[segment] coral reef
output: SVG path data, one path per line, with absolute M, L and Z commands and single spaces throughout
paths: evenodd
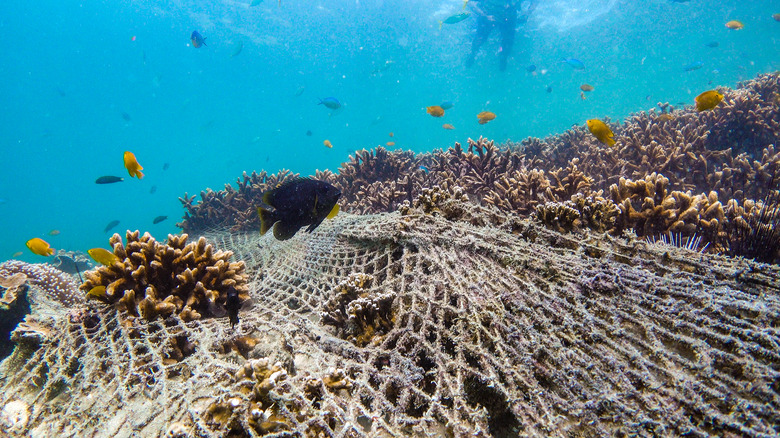
M 10 260 L 0 264 L 0 277 L 11 286 L 6 292 L 2 302 L 6 305 L 10 305 L 13 301 L 12 296 L 16 297 L 16 292 L 21 287 L 21 283 L 15 286 L 13 285 L 20 282 L 24 275 L 26 283 L 45 292 L 48 298 L 67 307 L 73 307 L 84 302 L 84 294 L 79 292 L 76 284 L 71 276 L 48 264 L 30 264 L 15 260 Z
M 141 236 L 139 231 L 131 232 L 127 231 L 125 245 L 119 234 L 114 234 L 109 241 L 119 261 L 85 273 L 86 280 L 80 289 L 88 292 L 101 286 L 105 288 L 104 292 L 89 293 L 97 299 L 116 305 L 118 309 L 133 317 L 140 316 L 147 320 L 176 314 L 184 321 L 196 320 L 204 316 L 223 316 L 228 291 L 232 286 L 239 294 L 239 300 L 244 301 L 249 298 L 244 262 L 229 262 L 233 252 L 216 250 L 202 236 L 197 242 L 187 243 L 188 235 L 169 235 L 167 244 L 157 242 L 148 232 Z
M 731 241 L 730 233 L 738 233 L 741 228 L 729 225 L 723 206 L 734 200 L 742 204 L 764 199 L 780 182 L 780 106 L 776 103 L 780 90 L 780 73 L 771 73 L 743 83 L 733 90 L 720 89 L 725 98 L 713 111 L 697 112 L 691 105 L 678 110 L 666 103 L 659 103 L 655 109 L 630 116 L 620 124 L 605 120 L 615 134 L 616 146 L 603 145 L 583 126 L 576 126 L 559 135 L 500 145 L 486 139 L 469 140 L 466 148 L 459 143 L 448 149 L 422 154 L 380 148 L 359 151 L 335 173 L 318 171 L 315 177 L 337 186 L 342 192 L 342 210 L 354 213 L 388 212 L 409 207 L 426 188 L 438 187 L 450 192 L 454 186 L 462 187 L 470 200 L 522 216 L 535 215 L 558 230 L 577 229 L 582 226 L 619 233 L 629 229 L 641 236 L 659 236 L 669 232 L 700 235 L 710 251 L 724 251 L 730 247 L 736 255 L 744 247 Z M 257 203 L 256 195 L 268 186 L 265 173 L 240 180 L 238 190 L 228 186 L 224 192 L 201 192 L 201 202 L 196 204 L 187 196 L 181 200 L 188 211 L 181 225 L 185 231 L 199 232 L 218 225 L 244 230 L 257 229 L 253 209 Z M 600 207 L 584 206 L 583 201 L 608 193 L 619 210 L 612 225 L 613 209 L 606 200 L 598 201 Z M 582 216 L 597 212 L 606 216 L 588 219 L 585 224 Z M 660 186 L 647 186 L 650 177 Z M 575 218 L 573 209 L 579 211 L 581 218 Z M 555 208 L 565 215 L 554 215 Z M 579 209 L 569 203 L 582 204 Z M 284 171 L 275 177 L 284 178 Z
M 338 336 L 362 347 L 372 341 L 380 340 L 382 334 L 386 333 L 392 328 L 394 320 L 392 306 L 395 296 L 393 292 L 384 293 L 370 292 L 370 287 L 375 278 L 371 274 L 353 273 L 334 288 L 331 299 L 325 304 L 323 312 L 321 312 L 322 322 L 336 327 Z

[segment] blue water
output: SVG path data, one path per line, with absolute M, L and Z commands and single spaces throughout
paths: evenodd
M 0 164 L 0 261 L 21 250 L 23 260 L 45 261 L 26 250 L 24 242 L 40 236 L 57 249 L 84 249 L 107 245 L 106 223 L 119 218 L 118 230 L 139 229 L 164 239 L 184 212 L 177 199 L 186 191 L 193 195 L 208 187 L 219 189 L 246 171 L 290 169 L 305 176 L 325 167 L 335 171 L 354 151 L 395 141 L 395 147 L 423 152 L 482 136 L 502 142 L 557 133 L 593 117 L 619 119 L 662 102 L 692 102 L 694 95 L 718 85 L 734 87 L 738 81 L 778 69 L 780 25 L 771 15 L 780 12 L 780 1 L 617 1 L 542 0 L 527 24 L 519 29 L 507 71 L 498 71 L 498 34 L 493 34 L 470 69 L 463 67 L 475 28 L 474 18 L 439 29 L 439 21 L 462 10 L 462 0 L 375 0 L 267 0 L 252 8 L 247 1 L 37 1 L 5 0 L 0 3 Z M 135 153 L 147 176 L 142 180 L 130 179 L 121 160 L 125 149 Z M 424 108 L 448 100 L 456 104 L 442 119 L 427 115 Z M 316 102 L 327 96 L 338 97 L 344 107 L 334 113 Z M 124 176 L 124 183 L 97 186 L 93 180 L 102 175 Z M 194 29 L 206 37 L 206 47 L 193 48 L 188 38 Z M 476 113 L 492 110 L 498 117 L 486 125 L 477 124 Z M 581 72 L 559 60 L 576 57 L 587 66 Z M 728 30 L 723 24 L 736 18 L 746 25 L 741 31 Z M 589 82 L 596 89 L 582 101 L 579 86 Z M 700 60 L 704 67 L 686 73 L 684 67 Z M 167 215 L 169 220 L 153 226 L 153 217 Z M 442 130 L 442 123 L 452 123 L 456 130 Z M 331 150 L 322 145 L 326 138 L 335 145 Z M 238 44 L 244 49 L 232 58 Z M 718 48 L 705 46 L 715 40 Z

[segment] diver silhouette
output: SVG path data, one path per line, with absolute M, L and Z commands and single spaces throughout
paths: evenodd
M 522 0 L 472 0 L 468 2 L 477 19 L 476 31 L 472 44 L 471 51 L 465 62 L 466 68 L 471 67 L 480 48 L 488 38 L 492 30 L 498 27 L 501 39 L 501 44 L 499 52 L 499 67 L 502 72 L 506 69 L 508 57 L 511 53 L 514 42 L 516 27 L 525 24 L 538 3 L 538 0 L 527 1 L 525 7 L 521 7 Z

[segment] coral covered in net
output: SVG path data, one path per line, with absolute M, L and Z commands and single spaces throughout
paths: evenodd
M 166 317 L 175 314 L 185 321 L 195 320 L 205 316 L 223 316 L 228 293 L 231 288 L 238 292 L 240 301 L 248 300 L 248 289 L 244 262 L 231 262 L 232 252 L 217 250 L 202 237 L 196 242 L 187 243 L 188 235 L 169 235 L 167 243 L 157 242 L 148 232 L 141 236 L 139 231 L 131 232 L 127 231 L 125 245 L 118 233 L 109 238 L 114 254 L 118 260 L 110 265 L 85 273 L 85 281 L 81 289 L 100 300 L 115 305 L 121 311 L 131 316 L 140 316 L 149 321 L 159 316 Z

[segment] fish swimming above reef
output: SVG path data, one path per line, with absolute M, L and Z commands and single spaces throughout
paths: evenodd
M 193 47 L 195 48 L 199 48 L 203 46 L 207 46 L 205 42 L 205 38 L 196 30 L 192 32 L 191 37 L 191 42 Z
M 120 221 L 118 220 L 113 220 L 109 222 L 104 229 L 104 233 L 106 233 L 118 225 L 119 225 Z
M 696 61 L 683 66 L 683 70 L 687 72 L 694 71 L 703 68 L 704 64 L 702 61 Z
M 323 145 L 329 148 L 333 148 L 333 144 L 330 142 L 331 141 L 327 139 L 323 141 Z
M 132 152 L 126 151 L 124 153 L 124 164 L 128 172 L 131 177 L 136 177 L 140 179 L 144 178 L 144 174 L 140 171 L 144 169 L 138 162 L 135 156 Z
M 119 257 L 114 254 L 114 253 L 103 248 L 91 248 L 87 252 L 92 259 L 101 264 L 106 266 L 110 266 L 114 263 L 119 261 Z
M 455 104 L 451 101 L 444 101 L 439 105 L 442 109 L 447 110 L 451 109 L 454 105 Z
M 455 24 L 465 20 L 470 17 L 471 14 L 468 12 L 463 12 L 456 14 L 452 15 L 445 19 L 439 22 L 439 29 L 441 29 L 444 24 Z
M 158 216 L 153 219 L 153 224 L 158 224 L 166 220 L 169 217 L 162 215 Z
M 274 237 L 279 240 L 286 240 L 294 236 L 301 227 L 308 225 L 307 231 L 312 232 L 326 218 L 332 218 L 338 213 L 339 209 L 337 202 L 341 194 L 340 190 L 327 182 L 306 178 L 296 178 L 264 193 L 262 199 L 262 205 L 257 208 L 261 223 L 260 232 L 262 236 L 273 227 Z
M 728 21 L 725 25 L 728 29 L 735 30 L 740 30 L 744 28 L 744 24 L 741 22 L 737 20 L 730 20 L 732 21 Z
M 705 44 L 706 47 L 712 48 L 716 48 L 719 46 L 719 42 L 715 41 L 711 41 L 711 42 Z
M 453 130 L 456 128 L 451 124 L 446 123 L 442 125 L 443 129 L 448 130 Z
M 440 106 L 436 105 L 432 106 L 430 106 L 426 107 L 426 112 L 430 115 L 434 117 L 442 117 L 445 113 L 444 109 Z
M 340 102 L 337 98 L 333 97 L 327 97 L 323 99 L 320 99 L 320 101 L 317 105 L 323 105 L 328 108 L 332 110 L 338 110 L 342 106 Z
M 477 116 L 479 124 L 483 125 L 496 118 L 496 114 L 492 112 L 488 111 L 482 111 L 484 112 L 480 112 Z
M 239 297 L 239 293 L 233 286 L 229 286 L 226 296 L 225 308 L 227 312 L 232 329 L 239 321 L 238 314 L 239 310 L 241 306 L 241 302 Z
M 566 63 L 576 70 L 584 70 L 585 68 L 585 64 L 581 61 L 575 58 L 562 58 L 561 61 L 562 62 Z
M 581 85 L 580 88 L 583 92 L 590 92 L 594 90 L 594 87 L 591 85 L 586 83 Z
M 589 130 L 600 142 L 609 146 L 614 146 L 615 144 L 614 135 L 610 128 L 602 121 L 598 119 L 591 119 L 587 120 L 586 124 Z
M 713 109 L 723 100 L 723 95 L 715 90 L 709 90 L 702 93 L 695 98 L 695 106 L 697 111 L 700 112 Z
M 110 184 L 119 182 L 124 181 L 122 177 L 107 175 L 106 176 L 102 176 L 96 179 L 95 183 L 98 184 Z
M 36 237 L 31 239 L 26 242 L 26 246 L 28 247 L 30 251 L 37 255 L 44 256 L 50 256 L 54 254 L 54 249 L 50 247 L 49 243 L 41 239 Z

